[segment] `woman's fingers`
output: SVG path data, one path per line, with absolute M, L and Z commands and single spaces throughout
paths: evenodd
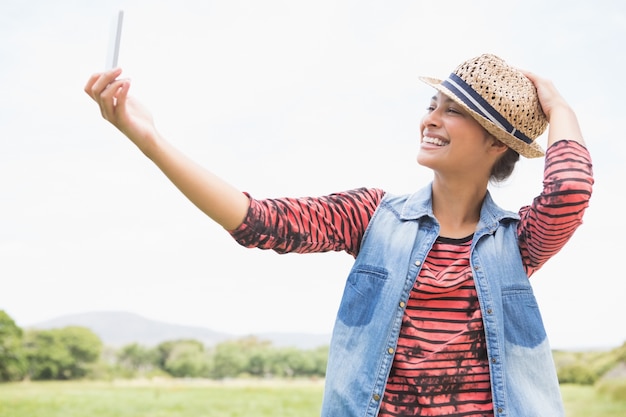
M 558 105 L 567 105 L 552 81 L 525 70 L 520 70 L 535 86 L 542 109 L 549 121 L 551 114 L 553 108 Z
M 93 95 L 93 86 L 100 77 L 101 75 L 100 73 L 96 73 L 91 76 L 88 80 L 84 88 L 85 93 L 86 93 L 93 99 L 95 99 Z
M 103 102 L 105 108 L 109 116 L 108 120 L 109 120 L 117 124 L 119 121 L 120 115 L 126 115 L 126 110 L 127 96 L 130 84 L 129 80 L 116 80 L 107 88 L 103 94 L 107 96 Z
M 114 114 L 115 110 L 117 91 L 121 85 L 121 81 L 115 80 L 109 84 L 98 94 L 96 96 L 102 112 L 105 119 L 110 120 Z
M 102 73 L 97 73 L 92 75 L 89 79 L 84 89 L 87 94 L 95 100 L 97 101 L 97 97 L 106 89 L 108 85 L 112 83 L 122 72 L 121 67 L 113 70 Z
M 92 75 L 87 82 L 84 88 L 85 92 L 99 105 L 102 117 L 107 120 L 113 122 L 115 117 L 117 105 L 121 96 L 119 95 L 125 84 L 127 86 L 123 95 L 125 101 L 128 90 L 128 84 L 127 80 L 120 80 L 116 78 L 121 74 L 122 70 L 118 68 L 113 70 L 102 73 L 97 73 Z

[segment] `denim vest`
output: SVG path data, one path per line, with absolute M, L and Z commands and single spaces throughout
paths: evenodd
M 394 356 L 406 303 L 422 265 L 439 233 L 439 225 L 432 212 L 431 186 L 409 196 L 385 196 L 373 216 L 363 238 L 359 254 L 348 277 L 332 335 L 322 413 L 322 417 L 377 417 Z M 545 416 L 556 417 L 564 415 L 553 359 L 536 300 L 524 269 L 517 241 L 518 215 L 498 208 L 488 193 L 483 203 L 470 254 L 470 263 L 482 313 L 486 338 L 495 416 L 522 417 Z

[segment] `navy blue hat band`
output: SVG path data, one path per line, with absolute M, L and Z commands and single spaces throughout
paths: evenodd
M 471 109 L 513 136 L 530 145 L 533 141 L 517 129 L 470 86 L 456 74 L 452 73 L 448 78 L 441 83 L 453 93 L 466 105 Z

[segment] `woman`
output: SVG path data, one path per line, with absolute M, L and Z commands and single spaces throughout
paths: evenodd
M 332 337 L 322 416 L 563 416 L 557 378 L 547 338 L 528 278 L 565 245 L 581 222 L 593 185 L 591 163 L 575 114 L 550 82 L 533 74 L 512 68 L 499 58 L 488 54 L 465 61 L 445 80 L 421 78 L 437 90 L 422 121 L 418 163 L 433 169 L 433 183 L 412 195 L 395 196 L 378 189 L 359 189 L 317 198 L 255 200 L 200 167 L 169 145 L 157 132 L 148 113 L 128 95 L 130 81 L 119 79 L 120 69 L 92 76 L 84 89 L 99 105 L 103 116 L 131 139 L 193 203 L 225 228 L 242 245 L 284 252 L 346 251 L 356 258 L 347 281 Z M 526 157 L 544 156 L 535 140 L 550 123 L 542 194 L 516 213 L 500 210 L 486 190 L 490 180 L 503 180 L 510 175 L 520 154 Z

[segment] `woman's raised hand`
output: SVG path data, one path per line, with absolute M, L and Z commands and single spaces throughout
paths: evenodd
M 141 150 L 147 154 L 158 135 L 151 115 L 148 110 L 132 97 L 128 95 L 131 83 L 129 79 L 118 79 L 123 70 L 117 68 L 107 72 L 92 74 L 84 88 L 85 92 L 99 105 L 102 117 L 111 123 L 125 135 Z

